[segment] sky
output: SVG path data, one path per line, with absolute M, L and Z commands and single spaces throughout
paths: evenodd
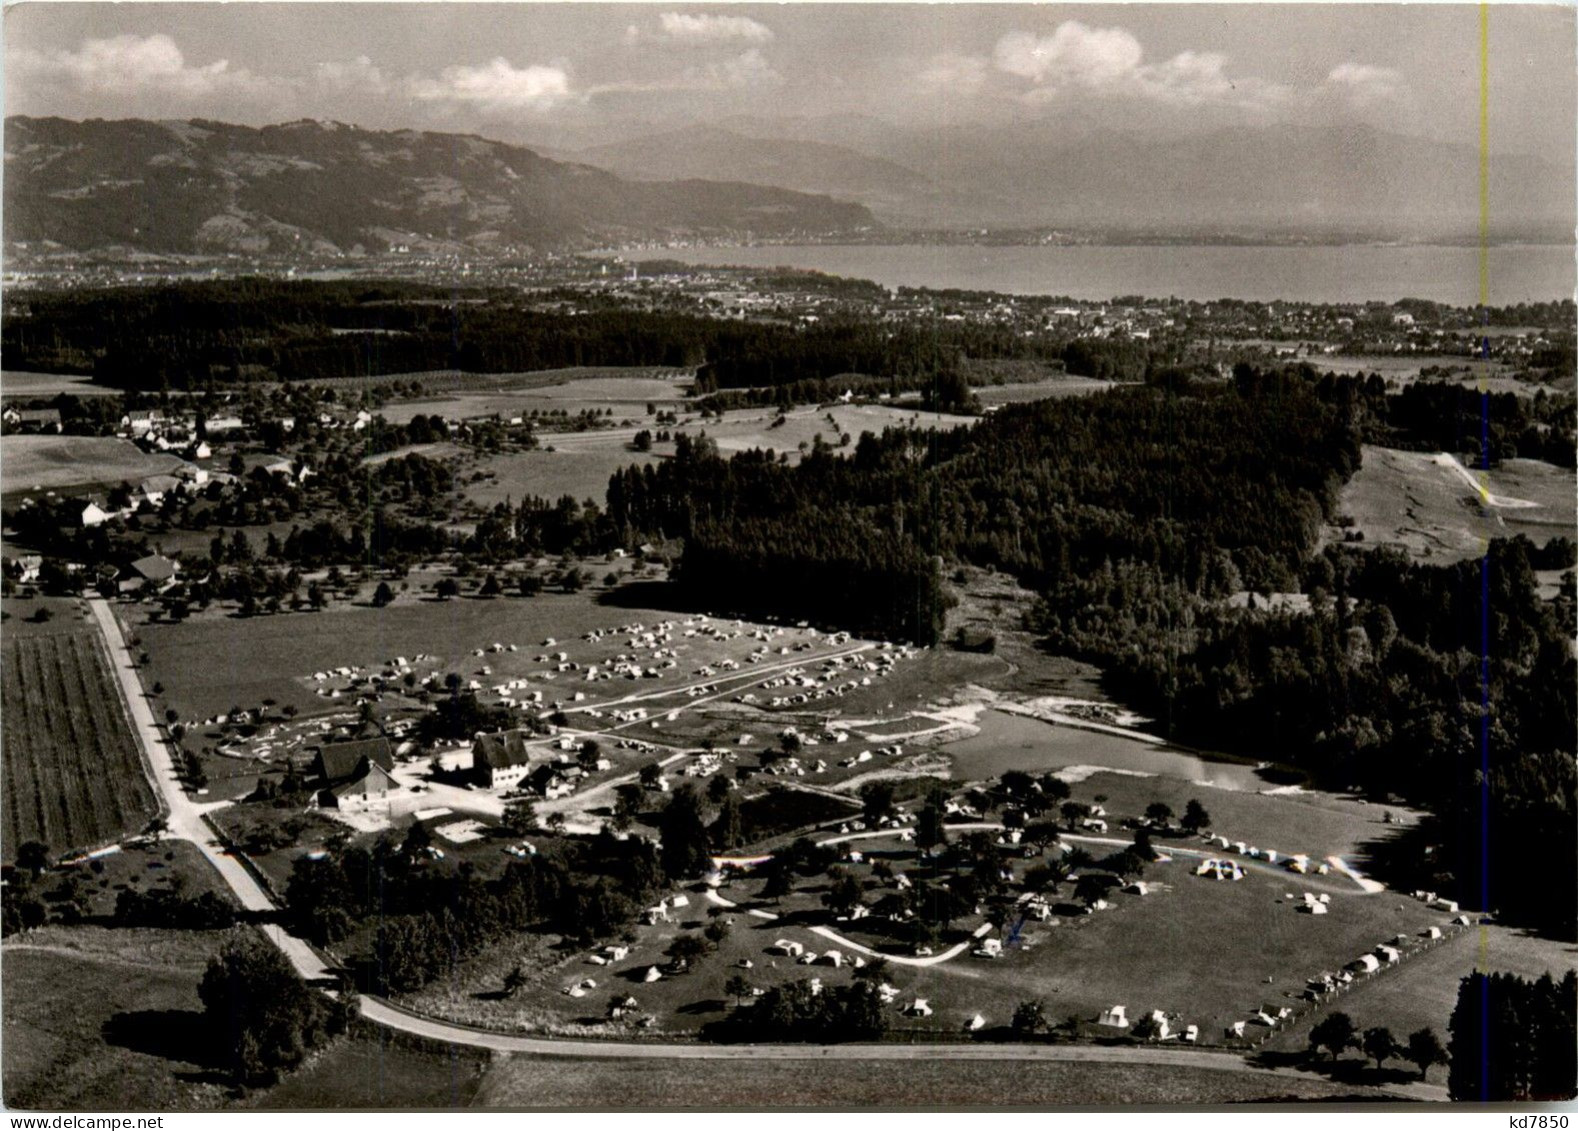
M 310 117 L 380 128 L 438 128 L 566 149 L 694 123 L 861 115 L 903 128 L 1048 122 L 1078 132 L 1100 127 L 1187 133 L 1237 125 L 1364 124 L 1396 133 L 1478 145 L 1479 14 L 1477 5 L 1223 4 L 1100 5 L 808 4 L 769 5 L 370 3 L 68 3 L 34 0 L 7 7 L 4 24 L 4 113 L 72 117 L 201 117 L 257 125 Z M 1491 149 L 1570 158 L 1575 138 L 1575 35 L 1573 7 L 1493 5 L 1489 14 Z

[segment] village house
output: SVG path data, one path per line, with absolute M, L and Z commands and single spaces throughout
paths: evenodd
M 62 420 L 58 408 L 28 409 L 17 409 L 8 407 L 0 414 L 0 418 L 9 430 L 21 433 L 58 433 L 62 431 Z
M 141 409 L 130 411 L 122 417 L 121 426 L 135 438 L 144 437 L 163 428 L 166 419 L 163 411 L 158 409 Z
M 179 562 L 158 554 L 138 558 L 123 569 L 118 578 L 118 591 L 123 594 L 136 593 L 146 590 L 161 592 L 174 585 L 179 571 Z
M 313 764 L 313 772 L 318 784 L 317 803 L 321 808 L 342 808 L 371 804 L 385 799 L 399 787 L 392 777 L 393 758 L 388 740 L 382 737 L 325 744 L 318 748 Z
M 515 729 L 501 732 L 477 734 L 473 747 L 473 773 L 478 783 L 484 787 L 502 789 L 516 786 L 525 778 L 531 768 L 530 753 L 526 745 L 526 732 Z

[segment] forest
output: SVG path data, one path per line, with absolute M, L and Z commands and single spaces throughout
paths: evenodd
M 832 318 L 810 326 L 786 320 L 741 322 L 577 300 L 571 309 L 533 309 L 513 293 L 480 288 L 462 293 L 411 283 L 282 282 L 244 279 L 143 288 L 61 292 L 7 300 L 0 342 L 10 368 L 92 375 L 97 381 L 135 391 L 200 390 L 257 380 L 305 381 L 456 369 L 476 373 L 518 372 L 576 366 L 695 366 L 699 392 L 824 380 L 850 372 L 895 379 L 912 388 L 965 355 L 981 358 L 1058 357 L 1063 345 L 1025 339 L 1008 328 L 970 323 L 892 324 L 867 317 Z

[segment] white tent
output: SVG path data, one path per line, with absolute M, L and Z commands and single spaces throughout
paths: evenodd
M 1199 1033 L 1198 1025 L 1192 1024 L 1185 1027 L 1182 1038 L 1185 1042 L 1193 1043 L 1197 1042 Z
M 1348 965 L 1351 970 L 1361 973 L 1372 973 L 1380 969 L 1380 960 L 1374 954 L 1367 954 L 1361 956 Z
M 651 966 L 644 976 L 643 980 L 648 983 L 656 982 L 662 978 L 662 971 L 656 966 Z
M 1245 1035 L 1246 1023 L 1242 1021 L 1236 1021 L 1226 1028 L 1225 1035 L 1231 1038 L 1235 1037 L 1241 1038 Z
M 926 999 L 916 998 L 904 1011 L 908 1016 L 923 1017 L 927 1017 L 931 1016 L 933 1012 Z
M 1098 1023 L 1102 1025 L 1117 1028 L 1127 1028 L 1129 1024 L 1126 1014 L 1126 1006 L 1118 1004 L 1112 1006 L 1101 1014 Z
M 801 943 L 781 938 L 765 949 L 768 953 L 796 957 L 804 953 L 804 948 Z
M 1438 927 L 1432 926 L 1424 929 L 1421 933 L 1423 937 L 1431 939 L 1438 939 L 1442 937 L 1442 930 Z
M 966 1022 L 964 1027 L 966 1031 L 978 1031 L 984 1028 L 986 1024 L 986 1020 L 980 1013 L 976 1013 Z

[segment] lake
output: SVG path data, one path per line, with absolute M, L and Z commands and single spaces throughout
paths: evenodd
M 1185 751 L 1120 735 L 1048 723 L 1033 717 L 986 709 L 977 719 L 978 735 L 942 746 L 940 750 L 952 758 L 960 777 L 973 780 L 994 778 L 1011 769 L 1037 773 L 1073 766 L 1092 766 L 1115 770 L 1171 777 L 1226 789 L 1256 791 L 1275 784 L 1258 775 L 1253 766 L 1206 760 Z
M 668 258 L 697 265 L 790 266 L 898 286 L 1060 296 L 1096 302 L 1123 295 L 1208 301 L 1224 298 L 1313 302 L 1393 301 L 1410 297 L 1468 306 L 1478 304 L 1478 248 L 1449 246 L 1044 246 L 774 245 L 770 246 L 646 249 L 622 253 L 629 259 Z M 1492 305 L 1571 298 L 1575 287 L 1574 253 L 1569 245 L 1496 246 L 1489 251 L 1489 297 Z

